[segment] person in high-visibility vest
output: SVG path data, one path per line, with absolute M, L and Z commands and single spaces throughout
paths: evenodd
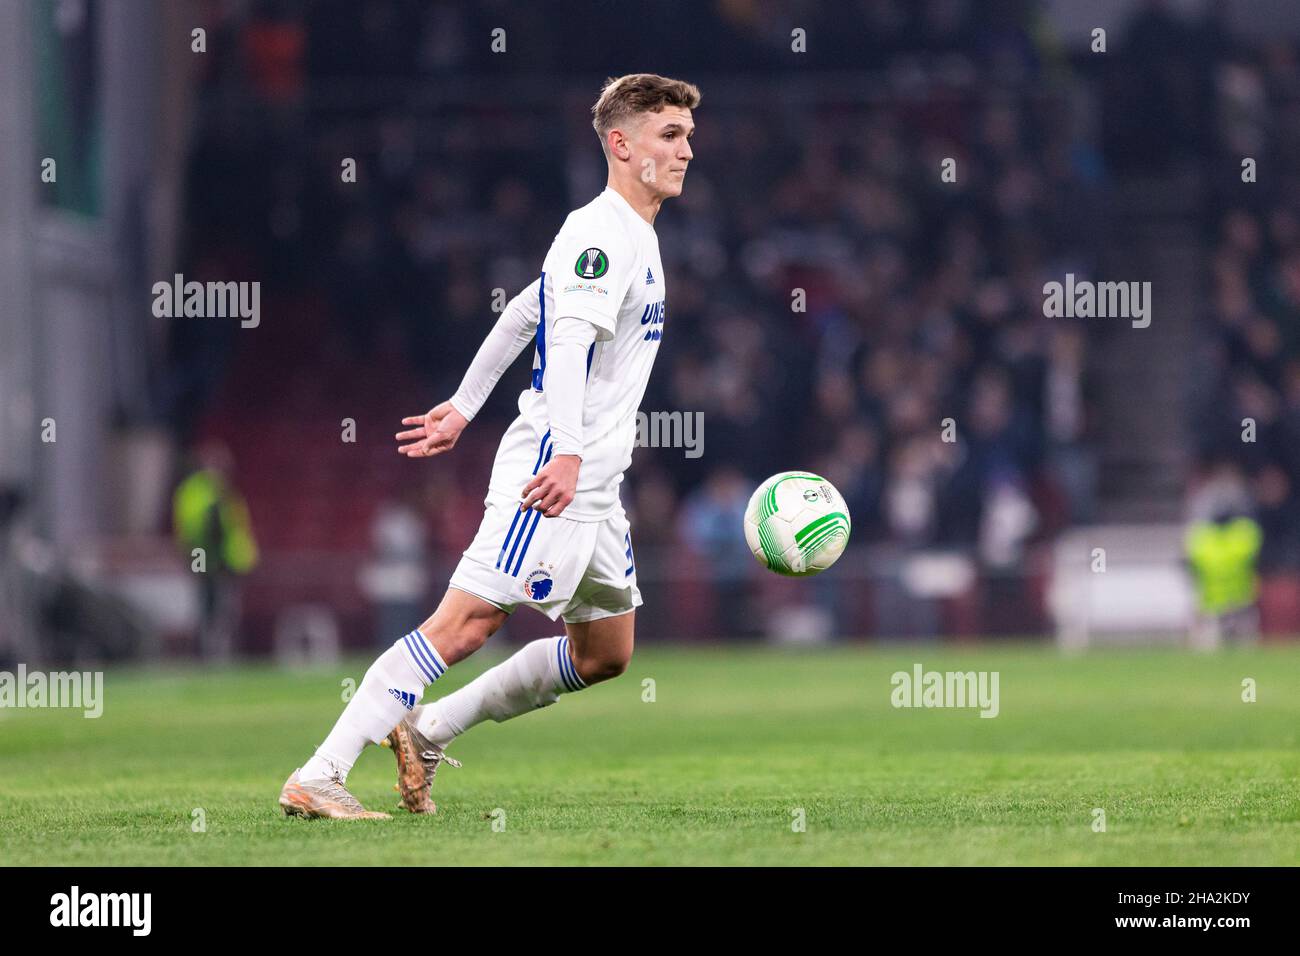
M 1193 646 L 1208 649 L 1218 646 L 1226 633 L 1238 640 L 1253 641 L 1258 635 L 1258 614 L 1256 603 L 1258 592 L 1257 561 L 1264 535 L 1257 522 L 1247 516 L 1222 513 L 1210 520 L 1193 523 L 1186 532 L 1185 547 L 1197 596 L 1197 618 L 1191 636 Z
M 223 659 L 230 657 L 239 614 L 239 587 L 237 578 L 248 573 L 257 564 L 258 552 L 246 504 L 228 478 L 230 455 L 224 446 L 206 445 L 199 452 L 200 467 L 181 481 L 173 496 L 173 528 L 176 540 L 198 579 L 201 617 L 198 638 L 198 650 L 203 657 Z

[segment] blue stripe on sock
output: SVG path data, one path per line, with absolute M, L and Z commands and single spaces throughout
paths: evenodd
M 578 674 L 575 666 L 568 652 L 569 646 L 569 640 L 566 636 L 563 641 L 562 665 L 566 668 L 573 686 L 572 690 L 579 690 L 587 687 Z
M 567 680 L 560 662 L 560 656 L 562 645 L 562 641 L 557 641 L 556 649 L 557 661 L 557 668 L 560 674 L 562 684 L 564 684 L 566 690 L 568 690 Z
M 430 653 L 430 648 L 419 630 L 412 632 L 411 636 L 414 648 L 421 657 L 429 670 L 433 673 L 435 679 L 442 675 L 443 669 L 438 664 L 435 656 Z
M 557 644 L 557 665 L 561 675 L 561 679 L 564 684 L 566 689 L 572 692 L 577 689 L 570 683 L 564 661 L 566 656 L 565 649 L 565 639 L 561 639 Z
M 566 672 L 570 686 L 575 691 L 581 689 L 582 684 L 578 681 L 576 673 L 569 651 L 570 641 L 566 636 L 563 641 L 562 654 L 562 663 Z
M 440 656 L 429 641 L 423 635 L 418 629 L 415 633 L 416 644 L 426 656 L 439 677 L 445 673 L 446 666 L 441 660 Z
M 425 663 L 420 657 L 413 642 L 410 633 L 402 638 L 406 646 L 408 653 L 419 670 L 423 673 L 427 680 L 427 683 L 432 683 L 436 678 Z
M 426 670 L 434 675 L 430 682 L 443 674 L 445 669 L 438 664 L 438 660 L 422 634 L 418 629 L 409 635 L 416 651 L 427 665 Z

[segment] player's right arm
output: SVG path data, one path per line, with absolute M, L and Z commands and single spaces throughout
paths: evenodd
M 540 317 L 540 280 L 536 280 L 510 301 L 480 347 L 455 394 L 423 415 L 403 418 L 402 424 L 416 427 L 397 433 L 396 439 L 407 444 L 399 445 L 398 452 L 411 457 L 429 457 L 452 449 L 462 431 L 482 407 L 498 380 L 519 354 L 533 340 Z

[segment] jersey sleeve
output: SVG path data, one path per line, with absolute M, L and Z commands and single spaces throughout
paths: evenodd
M 450 399 L 451 405 L 469 421 L 473 420 L 502 375 L 533 337 L 539 321 L 539 280 L 535 280 L 510 301 L 477 352 L 457 391 Z
M 547 259 L 547 266 L 550 276 L 555 318 L 574 317 L 588 321 L 597 328 L 600 342 L 613 337 L 620 308 L 632 276 L 635 252 L 631 239 L 623 230 L 606 225 L 597 217 L 571 216 L 555 239 Z
M 547 407 L 554 453 L 558 456 L 565 455 L 584 456 L 584 406 L 586 387 L 585 365 L 589 349 L 596 339 L 597 329 L 589 322 L 572 317 L 558 318 L 554 326 L 546 381 Z

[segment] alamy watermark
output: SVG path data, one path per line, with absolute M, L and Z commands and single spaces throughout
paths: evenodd
M 1088 280 L 1076 280 L 1073 273 L 1066 273 L 1065 283 L 1050 281 L 1043 285 L 1043 315 L 1050 318 L 1129 318 L 1133 328 L 1147 328 L 1151 320 L 1151 281 L 1095 282 Z
M 703 455 L 704 441 L 703 412 L 657 411 L 648 413 L 639 410 L 636 414 L 636 447 L 683 448 L 685 457 L 689 459 L 699 458 Z
M 154 296 L 153 315 L 160 318 L 200 317 L 207 318 L 241 318 L 240 327 L 255 328 L 260 324 L 260 282 L 215 282 L 184 281 L 183 274 L 176 273 L 171 283 L 160 281 L 153 284 L 152 291 Z
M 148 936 L 151 931 L 151 914 L 152 894 L 148 892 L 94 893 L 81 891 L 78 885 L 73 885 L 68 893 L 57 893 L 50 897 L 51 910 L 49 921 L 52 927 L 129 927 L 135 937 Z
M 912 671 L 897 671 L 891 677 L 891 705 L 896 708 L 980 708 L 979 717 L 984 718 L 995 718 L 1000 711 L 999 688 L 1000 671 L 937 672 L 923 670 L 922 664 L 914 663 Z
M 19 663 L 15 673 L 0 670 L 0 708 L 57 708 L 82 709 L 86 718 L 99 718 L 103 712 L 103 672 L 28 672 L 25 664 Z

